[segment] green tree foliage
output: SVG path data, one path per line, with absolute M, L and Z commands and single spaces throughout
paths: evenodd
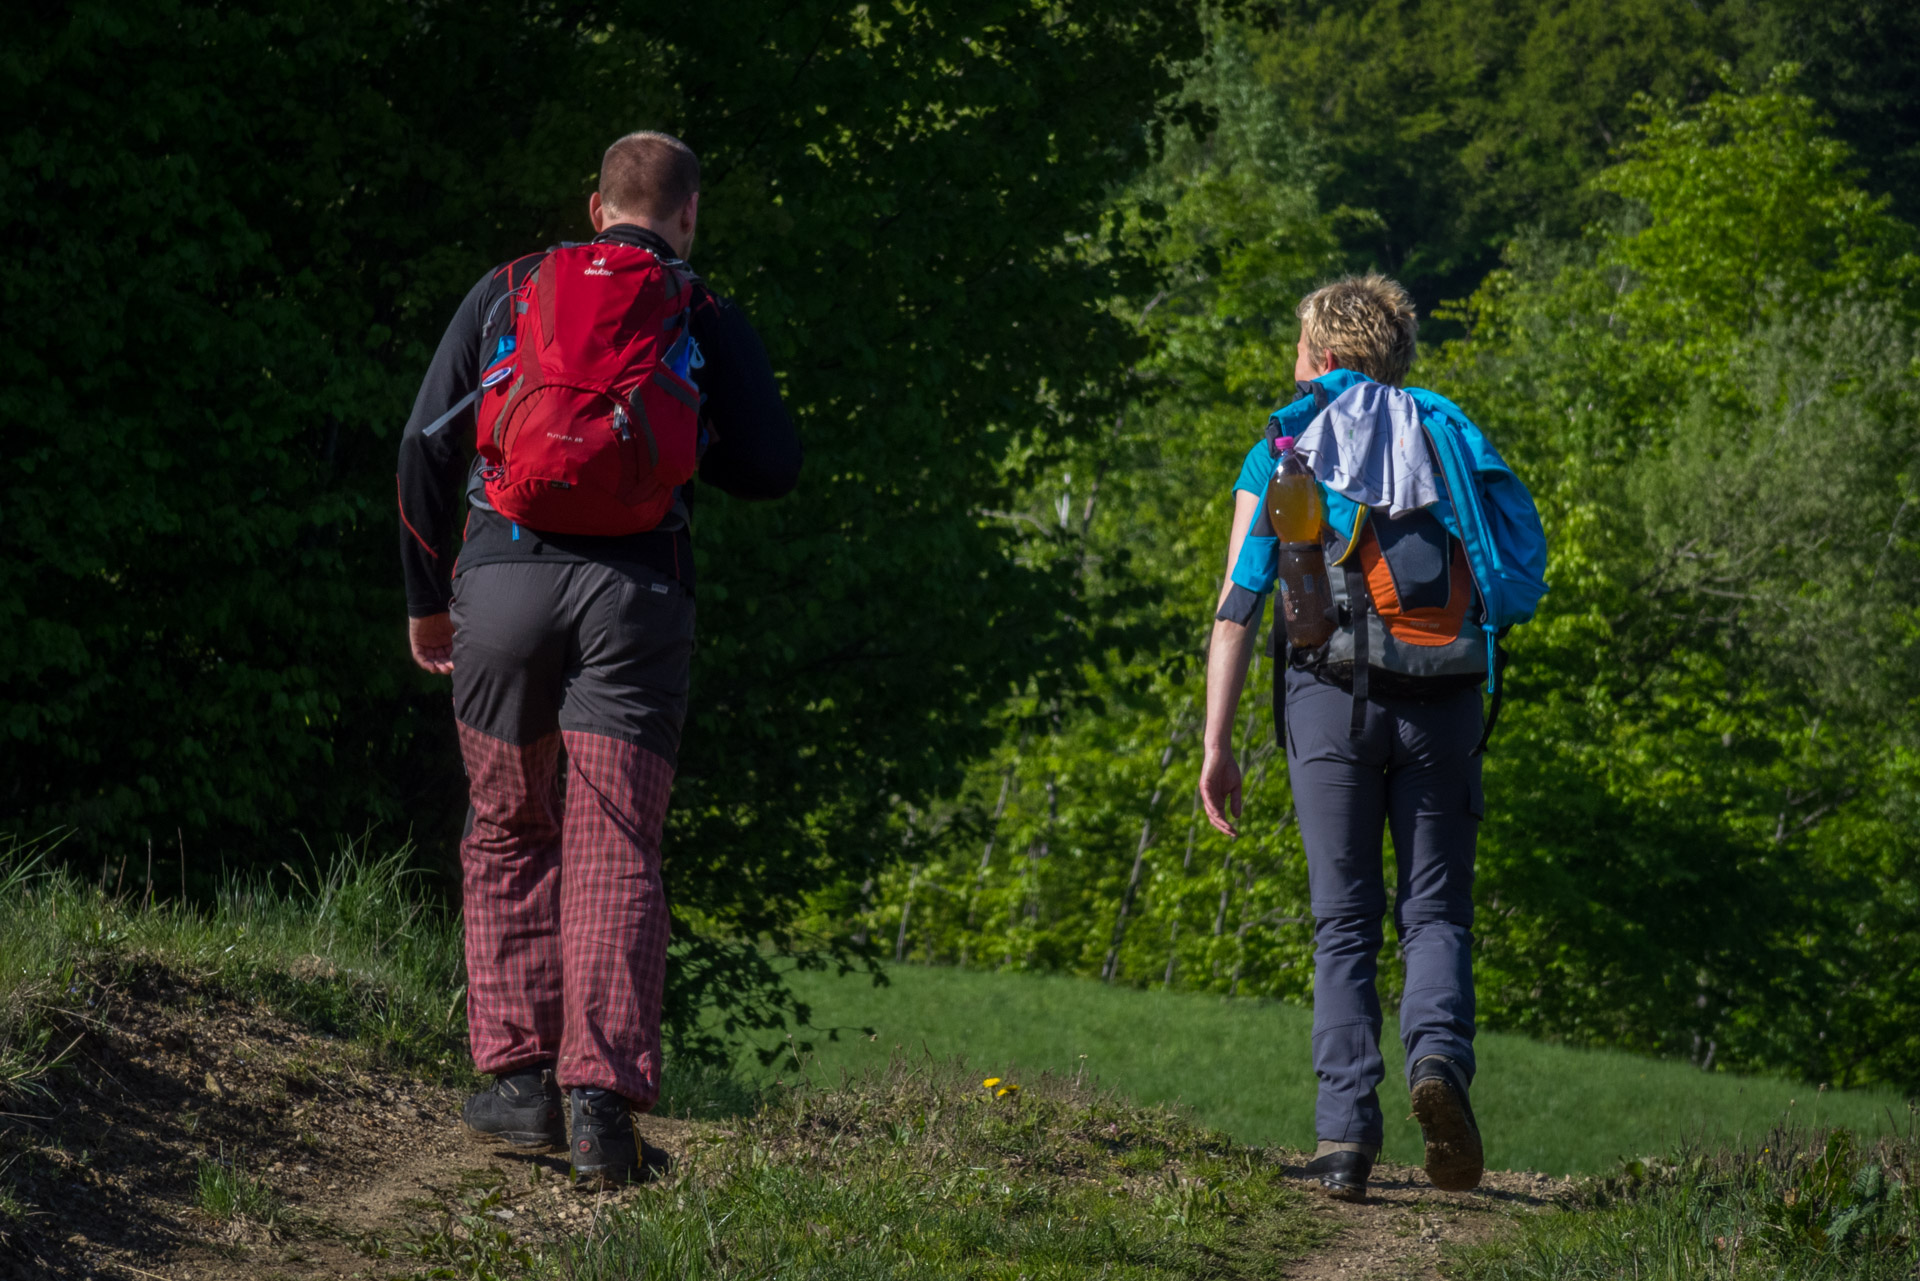
M 1898 0 L 1833 5 L 1822 0 L 1576 0 L 1547 4 L 1492 0 L 1279 0 L 1256 7 L 1263 72 L 1279 90 L 1288 124 L 1321 140 L 1321 185 L 1329 205 L 1355 211 L 1339 225 L 1352 262 L 1378 265 L 1408 282 L 1425 309 L 1472 291 L 1518 227 L 1541 226 L 1557 237 L 1575 236 L 1601 209 L 1589 181 L 1634 133 L 1633 95 L 1697 105 L 1718 88 L 1727 72 L 1756 89 L 1779 63 L 1805 63 L 1804 89 L 1835 122 L 1837 133 L 1869 164 L 1868 190 L 1893 193 L 1901 217 L 1920 219 L 1920 114 L 1911 62 L 1920 11 Z
M 444 690 L 406 670 L 389 493 L 394 442 L 430 347 L 463 289 L 493 262 L 584 230 L 581 205 L 608 137 L 651 124 L 685 135 L 706 162 L 700 266 L 760 322 L 809 448 L 802 493 L 766 509 L 700 496 L 702 647 L 669 844 L 668 885 L 691 953 L 676 973 L 693 988 L 743 959 L 708 947 L 716 937 L 781 937 L 800 894 L 878 858 L 876 813 L 955 782 L 1009 685 L 1071 690 L 1079 656 L 1111 639 L 1106 624 L 1067 605 L 1069 565 L 1009 558 L 1009 529 L 988 519 L 1027 474 L 1107 420 L 1139 339 L 1095 304 L 1144 281 L 1105 198 L 1144 162 L 1153 110 L 1198 37 L 1186 7 L 1130 3 L 724 4 L 663 32 L 653 8 L 625 3 L 130 4 L 101 0 L 20 15 L 0 65 L 7 134 L 0 171 L 6 342 L 15 362 L 0 401 L 12 469 L 0 493 L 12 549 L 0 578 L 9 822 L 78 826 L 92 849 L 158 835 L 238 859 L 283 857 L 289 832 L 421 819 L 439 832 L 460 798 Z
M 1065 970 L 1237 992 L 1305 997 L 1305 867 L 1270 729 L 1271 663 L 1257 658 L 1241 734 L 1253 818 L 1247 838 L 1230 845 L 1199 818 L 1196 802 L 1203 655 L 1225 556 L 1230 481 L 1272 403 L 1291 393 L 1293 302 L 1341 260 L 1334 219 L 1323 212 L 1312 179 L 1319 157 L 1284 118 L 1281 100 L 1260 66 L 1258 36 L 1225 27 L 1190 73 L 1184 102 L 1208 123 L 1172 127 L 1163 157 L 1119 197 L 1121 207 L 1152 214 L 1133 231 L 1150 237 L 1162 274 L 1159 288 L 1123 311 L 1154 346 L 1132 372 L 1136 398 L 1105 435 L 1080 447 L 1029 489 L 1010 522 L 1075 565 L 1089 605 L 1155 638 L 1134 657 L 1109 653 L 1087 666 L 1091 703 L 1080 707 L 1030 686 L 1005 709 L 1006 737 L 954 801 L 905 815 L 902 860 L 868 886 L 865 904 L 843 897 L 822 904 L 822 930 L 833 913 L 865 910 L 862 927 L 881 950 L 994 966 Z M 1144 582 L 1160 589 L 1142 600 L 1130 585 Z
M 5 54 L 7 141 L 0 173 L 6 332 L 15 363 L 0 400 L 12 467 L 0 496 L 13 552 L 0 575 L 9 821 L 30 828 L 73 825 L 84 848 L 184 832 L 244 859 L 237 833 L 280 855 L 293 827 L 345 829 L 376 817 L 403 818 L 435 788 L 455 787 L 442 698 L 402 666 L 389 521 L 393 440 L 447 307 L 487 262 L 564 226 L 579 187 L 590 113 L 567 20 L 520 22 L 484 7 L 444 13 L 373 2 L 356 5 L 87 4 L 34 10 Z M 470 106 L 476 95 L 510 106 L 484 123 Z M 563 87 L 539 113 L 543 82 Z
M 1920 79 L 1914 75 L 1913 51 L 1920 46 L 1920 9 L 1901 0 L 1852 0 L 1843 6 L 1818 0 L 1766 0 L 1753 8 L 1751 45 L 1742 61 L 1762 76 L 1776 64 L 1791 62 L 1803 65 L 1802 87 L 1833 120 L 1834 133 L 1854 149 L 1867 169 L 1863 179 L 1870 190 L 1891 195 L 1895 213 L 1909 223 L 1920 222 Z
M 1543 224 L 1560 234 L 1576 233 L 1593 211 L 1584 183 L 1632 133 L 1631 98 L 1638 91 L 1666 100 L 1698 100 L 1717 85 L 1716 65 L 1742 53 L 1740 0 L 1579 0 L 1550 4 L 1487 0 L 1283 0 L 1263 9 L 1262 69 L 1280 93 L 1289 125 L 1324 140 L 1322 186 L 1330 203 L 1370 213 L 1343 223 L 1343 241 L 1356 262 L 1373 262 L 1407 282 L 1425 306 L 1469 292 L 1519 225 Z
M 1498 775 L 1518 792 L 1490 822 L 1485 893 L 1512 914 L 1483 927 L 1489 971 L 1519 1026 L 1795 1068 L 1823 1078 L 1920 1080 L 1910 1041 L 1875 1027 L 1890 1008 L 1914 1009 L 1904 961 L 1918 923 L 1910 910 L 1920 848 L 1887 824 L 1910 800 L 1911 712 L 1920 689 L 1914 608 L 1920 576 L 1911 512 L 1916 464 L 1912 232 L 1858 186 L 1844 148 L 1822 135 L 1813 103 L 1780 85 L 1755 95 L 1718 94 L 1695 113 L 1658 113 L 1600 186 L 1623 201 L 1619 222 L 1589 238 L 1563 266 L 1524 252 L 1475 297 L 1473 341 L 1455 347 L 1433 374 L 1501 426 L 1542 484 L 1556 539 L 1556 598 L 1529 654 L 1514 735 L 1528 744 Z M 1887 844 L 1861 859 L 1864 832 Z
M 1488 1022 L 1545 1035 L 1690 1055 L 1698 1062 L 1785 1067 L 1823 1080 L 1920 1082 L 1912 1032 L 1920 998 L 1909 956 L 1920 925 L 1913 710 L 1920 693 L 1920 554 L 1913 486 L 1920 471 L 1910 230 L 1865 190 L 1810 101 L 1780 82 L 1757 94 L 1717 93 L 1695 108 L 1642 107 L 1642 123 L 1589 197 L 1604 217 L 1573 241 L 1529 233 L 1459 317 L 1471 331 L 1415 371 L 1474 413 L 1537 490 L 1553 541 L 1552 590 L 1540 620 L 1519 634 L 1510 707 L 1490 757 L 1479 900 L 1481 1011 Z M 1338 215 L 1313 216 L 1314 146 L 1289 142 L 1286 180 L 1260 183 L 1266 204 L 1207 206 L 1266 135 L 1238 124 L 1229 85 L 1266 84 L 1265 111 L 1280 97 L 1242 46 L 1223 39 L 1199 84 L 1220 113 L 1205 147 L 1171 147 L 1162 168 L 1189 196 L 1168 206 L 1168 225 L 1286 227 L 1284 239 L 1171 237 L 1156 356 L 1140 367 L 1155 400 L 1134 412 L 1159 444 L 1146 478 L 1125 481 L 1116 524 L 1089 526 L 1090 557 L 1108 540 L 1133 549 L 1132 572 L 1164 572 L 1163 665 L 1104 665 L 1105 713 L 1022 719 L 953 812 L 916 815 L 921 837 L 948 823 L 883 884 L 867 925 L 906 954 L 1305 999 L 1311 946 L 1303 860 L 1270 730 L 1267 673 L 1257 667 L 1238 740 L 1250 768 L 1248 835 L 1230 846 L 1193 813 L 1201 644 L 1220 570 L 1228 481 L 1291 365 L 1288 305 L 1337 253 Z M 1231 288 L 1243 275 L 1271 282 L 1264 298 Z

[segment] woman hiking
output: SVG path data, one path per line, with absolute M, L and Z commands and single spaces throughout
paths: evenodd
M 1231 737 L 1265 598 L 1278 581 L 1274 643 L 1286 661 L 1276 676 L 1276 710 L 1307 867 L 1316 936 L 1313 1059 L 1318 1082 L 1315 1155 L 1306 1170 L 1330 1196 L 1361 1200 L 1383 1140 L 1381 1006 L 1375 983 L 1388 905 L 1381 841 L 1390 828 L 1398 869 L 1391 907 L 1407 975 L 1399 1011 L 1413 1112 L 1424 1133 L 1426 1173 L 1443 1190 L 1472 1189 L 1483 1175 L 1483 1145 L 1468 1095 L 1475 1071 L 1471 937 L 1475 849 L 1481 815 L 1482 686 L 1498 668 L 1496 639 L 1544 592 L 1544 539 L 1526 491 L 1457 407 L 1430 392 L 1401 390 L 1415 352 L 1418 320 L 1405 289 L 1382 276 L 1366 274 L 1330 284 L 1303 299 L 1296 375 L 1301 397 L 1277 412 L 1239 474 L 1224 583 L 1210 643 L 1201 798 L 1212 825 L 1236 838 L 1243 784 Z M 1484 541 L 1510 538 L 1520 530 L 1520 543 L 1487 556 Z M 1272 526 L 1275 516 L 1294 525 L 1283 543 Z M 1489 562 L 1515 580 L 1494 582 Z

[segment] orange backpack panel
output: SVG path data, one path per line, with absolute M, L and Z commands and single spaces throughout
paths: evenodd
M 1407 609 L 1389 557 L 1384 553 L 1372 519 L 1363 525 L 1358 541 L 1359 564 L 1365 575 L 1375 611 L 1393 639 L 1403 644 L 1424 647 L 1446 646 L 1459 638 L 1474 593 L 1466 552 L 1459 540 L 1446 534 L 1448 587 L 1443 604 L 1432 603 L 1435 593 L 1429 588 L 1420 592 L 1421 604 Z

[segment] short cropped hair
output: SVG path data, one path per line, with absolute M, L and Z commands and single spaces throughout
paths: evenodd
M 700 166 L 696 155 L 682 140 L 661 132 L 637 131 L 618 139 L 605 152 L 599 176 L 599 193 L 603 204 L 620 213 L 667 220 L 679 212 L 700 187 Z
M 1381 383 L 1397 386 L 1405 380 L 1415 356 L 1418 322 L 1413 302 L 1402 285 L 1378 273 L 1349 276 L 1319 288 L 1302 299 L 1296 313 L 1301 323 L 1301 341 L 1315 359 L 1331 351 L 1342 366 L 1360 372 Z

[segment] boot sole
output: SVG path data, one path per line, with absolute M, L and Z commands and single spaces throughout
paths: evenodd
M 1354 1186 L 1320 1178 L 1317 1183 L 1323 1195 L 1330 1199 L 1354 1203 L 1365 1202 L 1367 1189 L 1366 1185 Z
M 639 1155 L 632 1165 L 602 1165 L 583 1167 L 575 1164 L 571 1167 L 574 1177 L 580 1180 L 598 1182 L 602 1188 L 608 1189 L 653 1182 L 671 1172 L 673 1165 L 673 1158 L 653 1148 L 654 1159 L 649 1160 L 646 1154 Z
M 504 1144 L 519 1152 L 534 1154 L 560 1151 L 567 1147 L 564 1137 L 556 1137 L 546 1132 L 510 1131 L 493 1132 L 481 1130 L 463 1121 L 463 1126 L 470 1135 L 485 1140 Z
M 577 1180 L 597 1183 L 602 1189 L 612 1189 L 654 1182 L 667 1172 L 667 1168 L 636 1164 L 623 1167 L 572 1167 L 572 1173 Z
M 596 1185 L 603 1190 L 613 1190 L 650 1181 L 637 1167 L 618 1169 L 599 1167 L 588 1169 L 573 1167 L 572 1174 L 577 1181 Z
M 1478 1187 L 1484 1172 L 1484 1156 L 1481 1138 L 1460 1099 L 1450 1085 L 1437 1077 L 1419 1082 L 1411 1092 L 1412 1110 L 1425 1138 L 1425 1170 L 1430 1181 L 1438 1190 L 1465 1191 Z

